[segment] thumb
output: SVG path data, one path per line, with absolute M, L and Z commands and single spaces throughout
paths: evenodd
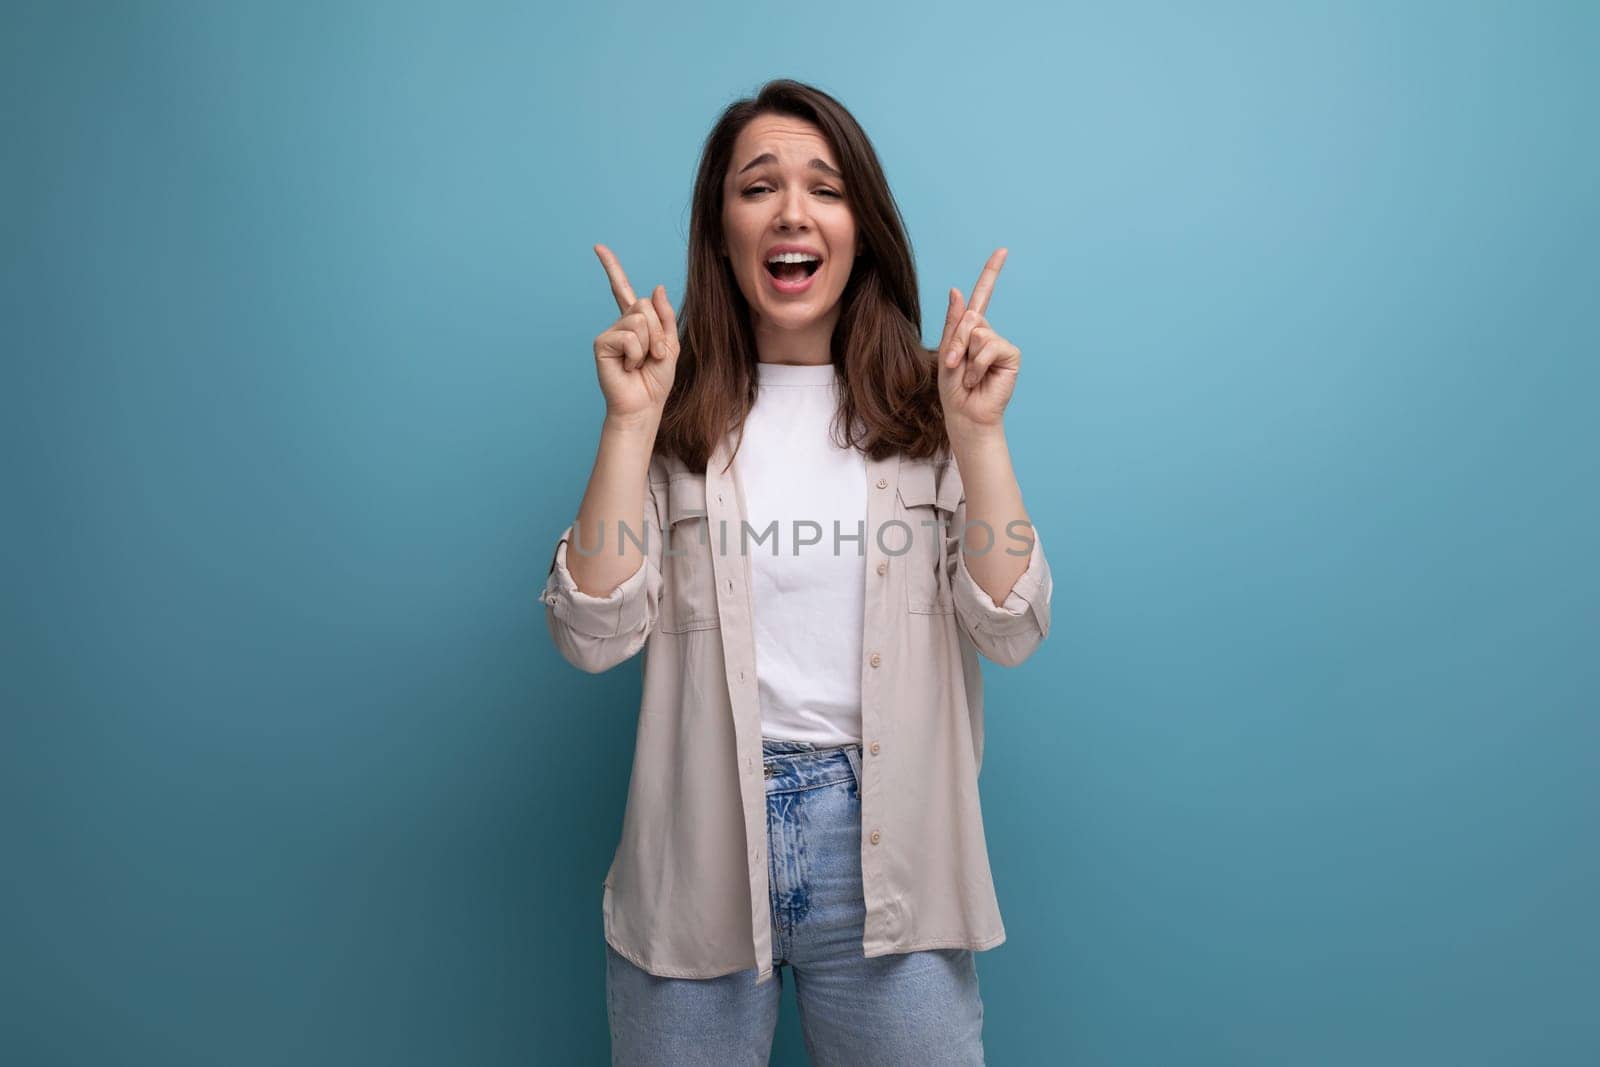
M 957 327 L 966 309 L 964 300 L 959 290 L 953 287 L 949 290 L 949 299 L 943 333 L 941 339 L 939 353 L 941 360 L 949 355 L 949 347 L 954 338 Z
M 652 295 L 652 301 L 655 307 L 669 346 L 677 340 L 677 325 L 674 311 L 672 307 L 664 286 L 658 285 Z

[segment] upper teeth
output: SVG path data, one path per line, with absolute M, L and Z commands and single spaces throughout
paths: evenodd
M 810 253 L 794 252 L 777 253 L 769 258 L 768 263 L 789 263 L 820 262 L 820 257 Z

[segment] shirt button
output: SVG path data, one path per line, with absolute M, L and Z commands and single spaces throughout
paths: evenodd
M 869 661 L 872 667 L 876 668 L 880 666 L 881 662 L 881 656 L 877 653 L 873 653 L 871 656 Z
M 876 487 L 880 489 L 886 488 L 888 483 L 886 479 L 880 478 L 876 483 Z
M 886 573 L 888 565 L 887 561 L 880 561 L 877 565 L 876 570 L 879 575 L 882 575 Z
M 870 840 L 873 845 L 878 844 L 881 836 L 879 831 L 875 830 L 870 834 Z
M 879 753 L 880 749 L 880 744 L 875 741 L 871 743 L 869 750 L 874 755 Z

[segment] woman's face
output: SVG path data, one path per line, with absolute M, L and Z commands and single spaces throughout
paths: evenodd
M 769 344 L 790 350 L 796 340 L 813 354 L 819 343 L 824 353 L 839 313 L 839 302 L 856 258 L 856 227 L 837 159 L 819 129 L 807 121 L 787 116 L 761 115 L 747 123 L 737 139 L 724 185 L 723 232 L 733 273 L 751 309 L 764 358 L 769 358 Z M 782 265 L 770 261 L 785 251 L 799 252 L 807 263 Z

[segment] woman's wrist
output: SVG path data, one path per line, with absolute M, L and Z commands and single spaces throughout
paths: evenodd
M 620 415 L 607 411 L 603 421 L 601 434 L 623 440 L 641 440 L 648 444 L 653 444 L 660 422 L 660 413 L 654 411 Z
M 998 422 L 991 424 L 973 424 L 968 422 L 946 419 L 946 432 L 953 451 L 960 452 L 985 449 L 1004 445 L 1006 439 L 1004 422 Z

